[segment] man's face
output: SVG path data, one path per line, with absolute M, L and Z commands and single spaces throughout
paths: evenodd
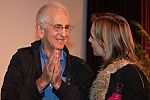
M 64 12 L 60 12 L 51 16 L 53 17 L 50 19 L 53 19 L 49 22 L 45 23 L 46 24 L 46 28 L 44 28 L 44 32 L 43 37 L 42 39 L 46 42 L 44 42 L 48 49 L 59 49 L 57 50 L 63 49 L 63 48 L 66 43 L 68 39 L 68 37 L 70 33 L 70 32 L 67 28 L 68 27 L 69 23 L 69 19 L 68 18 Z M 63 27 L 67 27 L 65 28 L 61 28 Z

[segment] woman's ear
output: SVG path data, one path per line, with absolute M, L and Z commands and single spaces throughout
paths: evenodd
M 41 38 L 43 38 L 44 34 L 44 29 L 38 24 L 36 24 L 35 28 L 37 36 Z

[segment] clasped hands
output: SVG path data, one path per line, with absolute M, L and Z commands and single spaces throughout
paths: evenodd
M 48 61 L 44 66 L 44 68 L 41 76 L 37 79 L 36 83 L 37 87 L 40 92 L 48 85 L 52 85 L 56 90 L 59 89 L 60 86 L 62 81 L 61 80 L 60 62 L 60 50 L 54 50 L 53 54 L 50 55 L 52 56 L 50 56 Z

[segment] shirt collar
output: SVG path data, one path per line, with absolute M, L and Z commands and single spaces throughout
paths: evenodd
M 41 55 L 44 59 L 48 60 L 48 56 L 44 53 L 44 49 L 42 44 L 41 43 L 40 50 Z M 64 56 L 65 52 L 64 53 L 63 48 L 60 52 L 60 61 L 63 60 L 65 60 Z

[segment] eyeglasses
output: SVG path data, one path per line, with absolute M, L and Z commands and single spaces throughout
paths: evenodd
M 45 23 L 53 27 L 53 29 L 57 32 L 61 32 L 64 27 L 66 31 L 67 32 L 71 32 L 69 31 L 73 30 L 74 27 L 70 25 L 65 25 L 63 28 L 63 25 L 59 24 L 53 25 L 49 23 Z

